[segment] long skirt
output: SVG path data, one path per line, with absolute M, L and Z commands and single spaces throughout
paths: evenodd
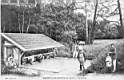
M 79 58 L 78 60 L 80 64 L 80 65 L 84 65 L 85 59 L 83 58 Z

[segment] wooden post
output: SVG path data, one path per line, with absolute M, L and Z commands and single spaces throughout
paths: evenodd
M 19 48 L 18 60 L 18 67 L 20 67 L 22 65 L 21 60 L 22 56 L 24 52 L 22 52 Z
M 7 54 L 6 50 L 7 51 L 6 46 L 5 45 L 4 48 L 4 55 L 3 53 L 4 58 L 4 62 L 6 62 Z

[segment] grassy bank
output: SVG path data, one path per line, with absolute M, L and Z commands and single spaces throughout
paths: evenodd
M 117 58 L 119 66 L 117 66 L 118 70 L 119 71 L 120 71 L 124 70 L 124 39 L 114 39 L 112 40 L 95 40 L 93 44 L 91 45 L 85 45 L 84 47 L 86 50 L 87 51 L 86 54 L 87 59 L 89 59 L 89 56 L 93 58 L 93 57 L 96 58 L 92 61 L 92 65 L 88 68 L 92 71 L 101 72 L 103 73 L 106 72 L 105 67 L 105 58 L 106 54 L 110 51 L 108 51 L 108 47 L 109 47 L 111 43 L 114 43 L 116 48 L 117 48 Z M 58 56 L 61 57 L 72 57 L 72 55 L 71 50 L 70 52 L 68 46 L 65 47 L 67 48 L 63 48 L 59 49 L 59 53 Z
M 118 44 L 122 43 L 123 40 L 121 39 L 110 40 L 109 38 L 109 40 L 107 39 L 103 40 L 95 40 L 93 44 L 91 45 L 85 45 L 84 48 L 85 48 L 87 52 L 86 51 L 86 56 L 92 56 L 96 57 L 100 54 L 106 53 L 107 51 L 107 47 L 112 43 Z M 58 53 L 57 56 L 60 57 L 72 57 L 72 53 L 70 49 L 70 46 L 68 44 L 64 43 L 62 43 L 66 46 L 58 49 Z
M 114 43 L 116 48 L 117 48 L 117 61 L 118 59 L 117 68 L 117 72 L 122 71 L 124 71 L 124 39 L 120 39 L 122 40 L 114 40 L 109 42 L 109 40 L 107 44 L 107 42 L 101 45 L 103 46 L 101 48 L 99 44 L 99 48 L 98 46 L 96 49 L 93 50 L 92 48 L 92 55 L 93 53 L 96 57 L 97 58 L 93 60 L 92 65 L 88 68 L 90 71 L 94 71 L 102 73 L 106 72 L 105 61 L 105 57 L 107 52 L 108 54 L 108 48 L 110 43 Z M 103 45 L 106 44 L 108 45 Z M 90 49 L 89 50 L 90 52 Z

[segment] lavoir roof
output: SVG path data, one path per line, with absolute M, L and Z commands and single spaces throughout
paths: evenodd
M 60 47 L 65 46 L 63 45 L 58 42 L 57 42 L 54 40 L 45 35 L 41 34 L 34 34 L 20 33 L 2 33 L 2 36 L 10 42 L 19 48 L 24 51 L 28 51 L 42 49 L 53 48 Z

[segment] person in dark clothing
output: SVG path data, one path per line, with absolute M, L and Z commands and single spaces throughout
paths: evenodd
M 113 43 L 110 45 L 109 52 L 110 57 L 111 55 L 113 68 L 112 72 L 115 72 L 116 70 L 116 60 L 117 56 L 116 53 L 116 49 Z

